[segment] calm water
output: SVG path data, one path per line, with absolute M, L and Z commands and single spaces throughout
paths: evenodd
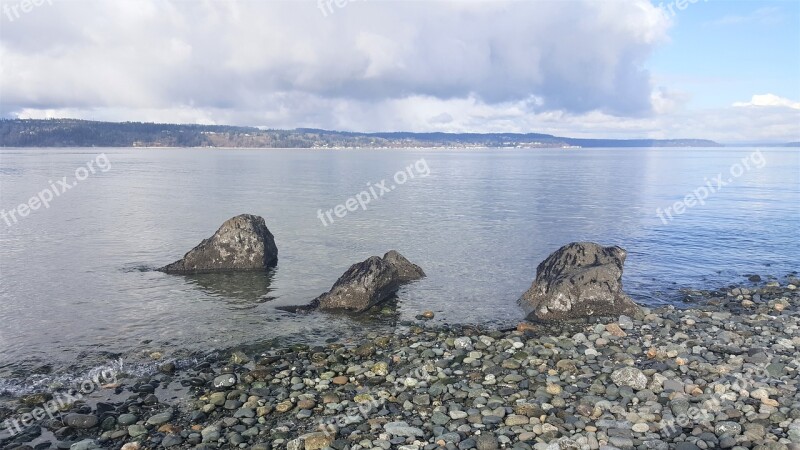
M 620 245 L 629 251 L 623 283 L 635 299 L 646 304 L 678 302 L 678 288 L 718 287 L 752 273 L 782 276 L 797 268 L 800 246 L 800 153 L 795 149 L 763 149 L 763 168 L 754 163 L 737 178 L 730 174 L 731 167 L 756 150 L 742 149 L 633 149 L 414 151 L 51 149 L 0 150 L 0 208 L 10 210 L 63 177 L 74 180 L 76 169 L 104 152 L 111 167 L 106 173 L 98 170 L 51 202 L 50 208 L 37 210 L 9 226 L 0 220 L 0 380 L 18 382 L 32 371 L 60 373 L 120 356 L 133 361 L 154 350 L 177 357 L 189 351 L 292 340 L 319 341 L 330 337 L 355 336 L 366 330 L 389 332 L 400 322 L 430 308 L 440 321 L 512 324 L 524 316 L 514 301 L 530 286 L 537 264 L 556 248 L 571 241 L 587 240 Z M 396 305 L 380 320 L 321 314 L 298 316 L 276 310 L 275 306 L 304 304 L 328 289 L 350 264 L 394 248 L 425 269 L 429 278 L 401 290 Z M 175 260 L 212 233 L 225 219 L 244 212 L 264 216 L 279 248 L 279 267 L 269 274 L 183 277 L 167 275 L 149 270 Z M 317 209 L 330 209 L 385 177 L 392 185 L 392 174 L 423 158 L 431 174 L 419 176 L 327 227 L 317 217 Z M 665 225 L 655 214 L 720 174 L 731 183 Z

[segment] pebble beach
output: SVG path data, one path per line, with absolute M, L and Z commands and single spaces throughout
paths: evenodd
M 353 347 L 336 343 L 314 347 L 299 344 L 253 355 L 238 349 L 185 366 L 163 361 L 157 373 L 141 376 L 119 373 L 90 397 L 59 405 L 57 411 L 38 414 L 58 392 L 43 392 L 16 399 L 0 410 L 0 446 L 5 449 L 222 449 L 361 450 L 499 449 L 800 449 L 800 352 L 800 281 L 795 274 L 765 282 L 754 276 L 749 283 L 706 291 L 692 291 L 686 307 L 645 308 L 642 317 L 624 316 L 558 324 L 522 323 L 512 329 L 498 330 L 472 325 L 441 325 L 422 312 L 417 321 L 390 335 L 373 334 Z

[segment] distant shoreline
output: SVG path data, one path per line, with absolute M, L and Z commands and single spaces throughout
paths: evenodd
M 117 123 L 64 119 L 38 120 L 34 119 L 0 119 L 0 147 L 105 147 L 160 148 L 178 147 L 185 148 L 309 148 L 324 149 L 357 148 L 516 148 L 524 149 L 551 148 L 598 148 L 602 147 L 625 148 L 654 147 L 722 147 L 723 145 L 708 139 L 593 139 L 564 137 L 538 133 L 481 133 L 351 132 L 301 128 L 292 130 L 264 129 L 249 127 L 214 125 L 163 124 L 132 122 Z
M 235 147 L 221 146 L 217 147 L 209 146 L 102 146 L 98 145 L 42 146 L 8 146 L 0 145 L 0 150 L 53 149 L 89 149 L 93 148 L 104 149 L 168 150 L 292 150 L 331 151 L 372 150 L 380 151 L 401 150 L 438 150 L 461 151 L 494 150 L 518 150 L 525 151 L 548 150 L 564 150 L 565 152 L 579 150 L 592 150 L 615 149 L 637 151 L 652 149 L 690 149 L 706 150 L 760 148 L 789 149 L 794 148 L 800 148 L 800 145 L 780 144 L 754 144 L 748 145 L 690 146 L 655 146 L 645 147 L 613 146 L 591 147 L 511 147 L 487 146 L 461 147 L 457 146 L 397 147 Z

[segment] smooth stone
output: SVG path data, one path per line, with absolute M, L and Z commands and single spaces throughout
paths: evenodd
M 217 406 L 222 406 L 224 405 L 227 398 L 227 397 L 226 393 L 220 392 L 216 392 L 209 395 L 209 403 L 214 405 Z
M 385 424 L 384 428 L 387 433 L 397 436 L 415 437 L 423 437 L 424 435 L 423 431 L 418 428 L 410 426 L 405 422 L 397 421 L 399 422 L 390 422 Z
M 92 450 L 102 448 L 92 439 L 86 439 L 73 444 L 68 448 L 71 450 Z
M 134 424 L 129 426 L 128 425 L 127 431 L 128 430 L 129 437 L 130 436 L 134 438 L 144 435 L 148 433 L 147 429 L 142 425 L 138 424 Z
M 679 443 L 675 443 L 674 449 L 677 450 L 700 450 L 700 448 L 696 445 L 692 443 L 686 442 L 677 442 Z
M 227 400 L 223 406 L 224 409 L 229 410 L 235 410 L 241 407 L 243 403 L 237 400 Z
M 236 418 L 252 418 L 256 416 L 256 411 L 250 408 L 241 408 L 234 413 L 233 417 Z
M 66 415 L 63 420 L 64 425 L 74 428 L 83 429 L 88 429 L 93 427 L 97 425 L 99 421 L 98 417 L 93 415 L 72 413 Z
M 204 442 L 214 442 L 218 440 L 221 436 L 220 427 L 215 425 L 205 427 L 201 432 L 202 440 Z
M 468 417 L 468 413 L 461 411 L 455 410 L 457 411 L 451 411 L 450 410 L 449 415 L 451 419 L 456 420 L 464 419 Z
M 526 425 L 530 423 L 530 419 L 526 416 L 513 414 L 505 418 L 505 426 L 513 426 Z
M 437 411 L 432 414 L 431 419 L 433 423 L 439 425 L 443 425 L 450 421 L 450 417 L 449 417 L 441 412 Z
M 171 409 L 152 416 L 147 420 L 147 424 L 156 426 L 161 425 L 167 422 L 171 419 L 173 415 L 173 411 Z
M 167 434 L 162 441 L 161 445 L 165 447 L 170 447 L 180 445 L 183 443 L 183 439 L 180 435 L 172 434 Z
M 216 388 L 228 388 L 233 386 L 237 383 L 237 378 L 235 374 L 225 374 L 216 377 L 213 381 L 213 386 Z

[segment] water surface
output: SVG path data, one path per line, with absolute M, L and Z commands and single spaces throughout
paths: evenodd
M 800 157 L 796 149 L 761 149 L 765 163 L 733 178 L 730 168 L 757 150 L 749 148 L 718 149 L 378 150 L 318 151 L 310 150 L 128 149 L 0 149 L 0 209 L 11 210 L 64 176 L 74 178 L 75 170 L 105 152 L 111 169 L 95 172 L 50 203 L 9 226 L 0 220 L 0 378 L 19 380 L 30 373 L 72 370 L 118 356 L 134 360 L 155 351 L 178 356 L 180 352 L 284 341 L 320 341 L 331 338 L 351 339 L 368 330 L 390 333 L 396 324 L 430 308 L 440 321 L 512 324 L 524 317 L 515 300 L 531 285 L 537 263 L 563 244 L 584 239 L 628 249 L 624 280 L 625 288 L 639 302 L 652 305 L 680 301 L 679 288 L 718 287 L 752 273 L 782 275 L 798 268 L 800 217 Z M 378 320 L 319 314 L 299 316 L 277 310 L 276 306 L 304 304 L 328 289 L 350 264 L 394 248 L 425 269 L 429 278 L 400 290 L 397 302 Z M 224 220 L 244 212 L 264 216 L 280 250 L 278 268 L 266 274 L 174 276 L 150 270 L 173 261 L 215 231 Z M 371 203 L 324 227 L 316 211 L 331 209 L 371 186 L 424 158 L 431 174 L 413 178 Z M 732 182 L 666 224 L 656 214 L 720 174 Z

